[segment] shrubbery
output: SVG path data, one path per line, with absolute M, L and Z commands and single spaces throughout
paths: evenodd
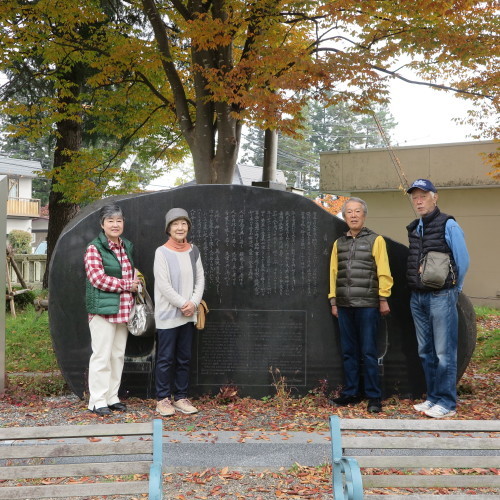
M 16 311 L 25 310 L 29 305 L 33 305 L 33 303 L 37 295 L 34 291 L 28 290 L 21 294 L 14 296 L 14 300 Z M 6 311 L 10 311 L 10 301 L 6 299 Z M 14 288 L 13 286 L 13 292 L 21 289 L 20 287 Z M 8 295 L 8 291 L 6 288 L 6 295 Z
M 8 234 L 8 241 L 12 247 L 14 254 L 31 254 L 31 243 L 32 237 L 30 233 L 26 231 L 14 229 Z

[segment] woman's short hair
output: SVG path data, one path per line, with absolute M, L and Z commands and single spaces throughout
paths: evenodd
M 367 213 L 367 203 L 363 200 L 359 198 L 355 197 L 352 197 L 347 200 L 344 203 L 341 210 L 342 216 L 345 218 L 346 205 L 350 202 L 357 202 L 361 204 L 363 208 L 364 214 L 366 217 Z
M 99 218 L 101 226 L 103 224 L 105 219 L 110 217 L 117 216 L 118 216 L 124 219 L 123 213 L 119 205 L 115 204 L 107 204 L 102 207 L 99 211 Z

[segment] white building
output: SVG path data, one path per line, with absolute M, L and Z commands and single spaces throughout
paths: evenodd
M 42 169 L 39 161 L 33 161 L 16 159 L 0 155 L 0 175 L 6 175 L 8 180 L 7 221 L 6 231 L 8 235 L 14 229 L 22 230 L 32 233 L 34 239 L 33 228 L 33 220 L 40 218 L 40 199 L 32 199 L 32 181 Z

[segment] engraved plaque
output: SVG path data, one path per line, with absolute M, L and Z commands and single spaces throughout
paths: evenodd
M 306 336 L 307 330 L 306 319 L 307 315 L 305 311 L 278 311 L 262 310 L 258 311 L 238 310 L 216 310 L 212 309 L 205 330 L 198 335 L 197 348 L 197 377 L 196 384 L 201 386 L 212 385 L 225 385 L 229 384 L 255 386 L 269 386 L 271 369 L 278 369 L 282 377 L 286 377 L 287 383 L 297 386 L 306 386 Z

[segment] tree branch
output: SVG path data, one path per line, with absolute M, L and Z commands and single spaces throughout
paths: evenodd
M 136 127 L 130 134 L 121 141 L 119 146 L 116 150 L 114 154 L 104 162 L 100 163 L 97 167 L 102 167 L 98 176 L 100 180 L 103 174 L 107 169 L 111 167 L 112 162 L 124 151 L 126 146 L 130 144 L 130 143 L 137 133 L 147 122 L 151 120 L 154 114 L 159 110 L 166 106 L 162 104 L 163 105 L 158 106 L 139 124 Z M 86 171 L 91 172 L 91 170 L 89 169 Z
M 439 84 L 434 84 L 434 83 L 416 80 L 412 80 L 397 73 L 397 71 L 387 69 L 377 65 L 372 64 L 368 64 L 370 68 L 406 82 L 411 84 L 420 85 L 443 90 L 449 90 L 454 92 L 493 100 L 494 96 L 468 90 L 459 89 L 455 87 Z M 334 52 L 346 56 L 346 52 L 330 47 L 315 48 L 315 52 Z
M 191 135 L 193 124 L 189 113 L 188 104 L 183 84 L 174 64 L 170 51 L 170 44 L 166 33 L 164 24 L 156 5 L 155 0 L 142 0 L 143 9 L 153 28 L 157 44 L 162 57 L 162 63 L 164 70 L 173 92 L 176 114 L 181 128 L 188 142 L 192 140 Z
M 170 0 L 175 9 L 178 11 L 185 20 L 189 20 L 193 18 L 190 12 L 183 3 L 182 1 L 178 0 Z
M 494 96 L 473 91 L 469 90 L 463 90 L 453 87 L 445 85 L 422 81 L 412 80 L 401 75 L 394 71 L 389 70 L 375 65 L 371 65 L 372 68 L 376 70 L 390 75 L 396 78 L 411 84 L 418 85 L 427 86 L 433 88 L 444 90 L 448 90 L 452 91 L 456 93 L 470 95 L 487 99 L 492 100 L 494 99 Z
M 136 75 L 139 77 L 137 81 L 139 81 L 148 87 L 151 92 L 162 102 L 169 107 L 175 112 L 175 107 L 173 103 L 168 99 L 160 92 L 156 88 L 144 74 L 140 71 L 135 71 Z

